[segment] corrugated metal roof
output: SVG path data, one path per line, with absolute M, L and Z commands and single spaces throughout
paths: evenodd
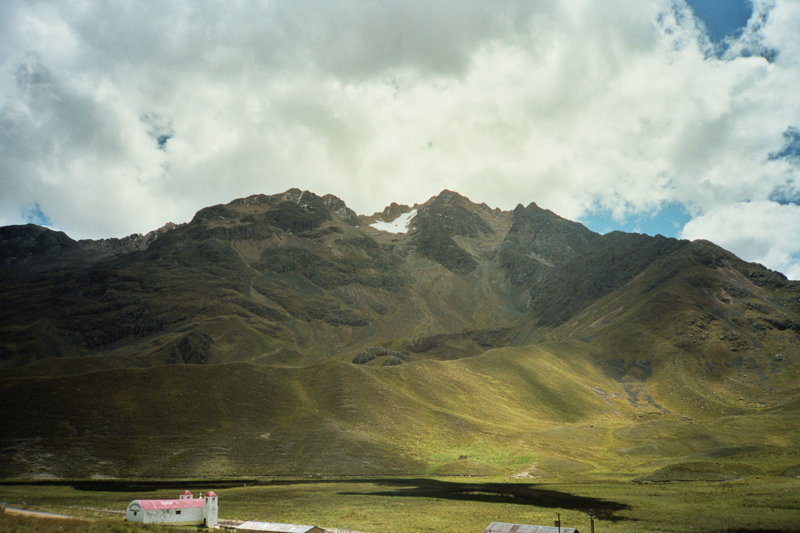
M 320 530 L 322 529 L 315 526 L 284 524 L 267 522 L 260 522 L 248 521 L 236 526 L 236 529 L 242 530 L 261 531 L 280 533 L 306 533 L 313 530 Z
M 143 510 L 168 509 L 202 508 L 204 505 L 204 500 L 200 498 L 193 498 L 191 499 L 181 499 L 159 500 L 136 500 L 132 503 L 138 502 Z
M 492 522 L 484 531 L 484 533 L 560 533 L 579 533 L 575 528 L 557 527 L 532 525 L 516 524 Z

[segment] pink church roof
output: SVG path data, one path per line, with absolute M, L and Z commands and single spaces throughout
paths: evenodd
M 137 500 L 143 510 L 172 509 L 203 508 L 204 504 L 204 500 L 200 498 L 194 499 L 181 499 L 159 500 Z

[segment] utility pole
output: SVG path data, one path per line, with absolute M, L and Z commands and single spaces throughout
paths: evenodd
M 594 533 L 594 519 L 596 516 L 593 510 L 591 508 L 588 513 L 588 517 L 590 518 L 591 529 L 591 533 Z

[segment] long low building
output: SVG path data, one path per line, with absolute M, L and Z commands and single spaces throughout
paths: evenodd
M 484 533 L 579 533 L 577 529 L 565 527 L 557 527 L 506 523 L 492 522 L 484 531 Z
M 285 524 L 277 523 L 248 521 L 236 526 L 236 529 L 240 531 L 255 531 L 271 533 L 324 533 L 323 529 L 316 526 Z
M 218 496 L 213 492 L 208 492 L 203 498 L 193 498 L 192 493 L 184 490 L 179 499 L 145 500 L 134 500 L 128 506 L 126 512 L 126 519 L 131 522 L 156 523 L 175 525 L 198 525 L 212 528 L 218 523 Z

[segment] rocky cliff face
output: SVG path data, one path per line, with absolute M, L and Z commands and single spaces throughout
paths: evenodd
M 478 260 L 460 246 L 453 238 L 460 237 L 474 238 L 495 232 L 481 216 L 487 216 L 487 207 L 476 206 L 467 199 L 450 191 L 444 191 L 419 208 L 417 215 L 411 220 L 412 232 L 412 242 L 418 254 L 440 264 L 451 271 L 463 275 L 473 272 L 478 266 Z
M 526 208 L 520 205 L 514 210 L 512 224 L 498 251 L 500 260 L 510 283 L 518 289 L 518 304 L 525 308 L 529 307 L 532 299 L 540 296 L 540 287 L 564 268 L 567 263 L 579 255 L 587 245 L 599 236 L 581 224 L 566 220 L 549 211 L 539 208 L 534 202 Z

